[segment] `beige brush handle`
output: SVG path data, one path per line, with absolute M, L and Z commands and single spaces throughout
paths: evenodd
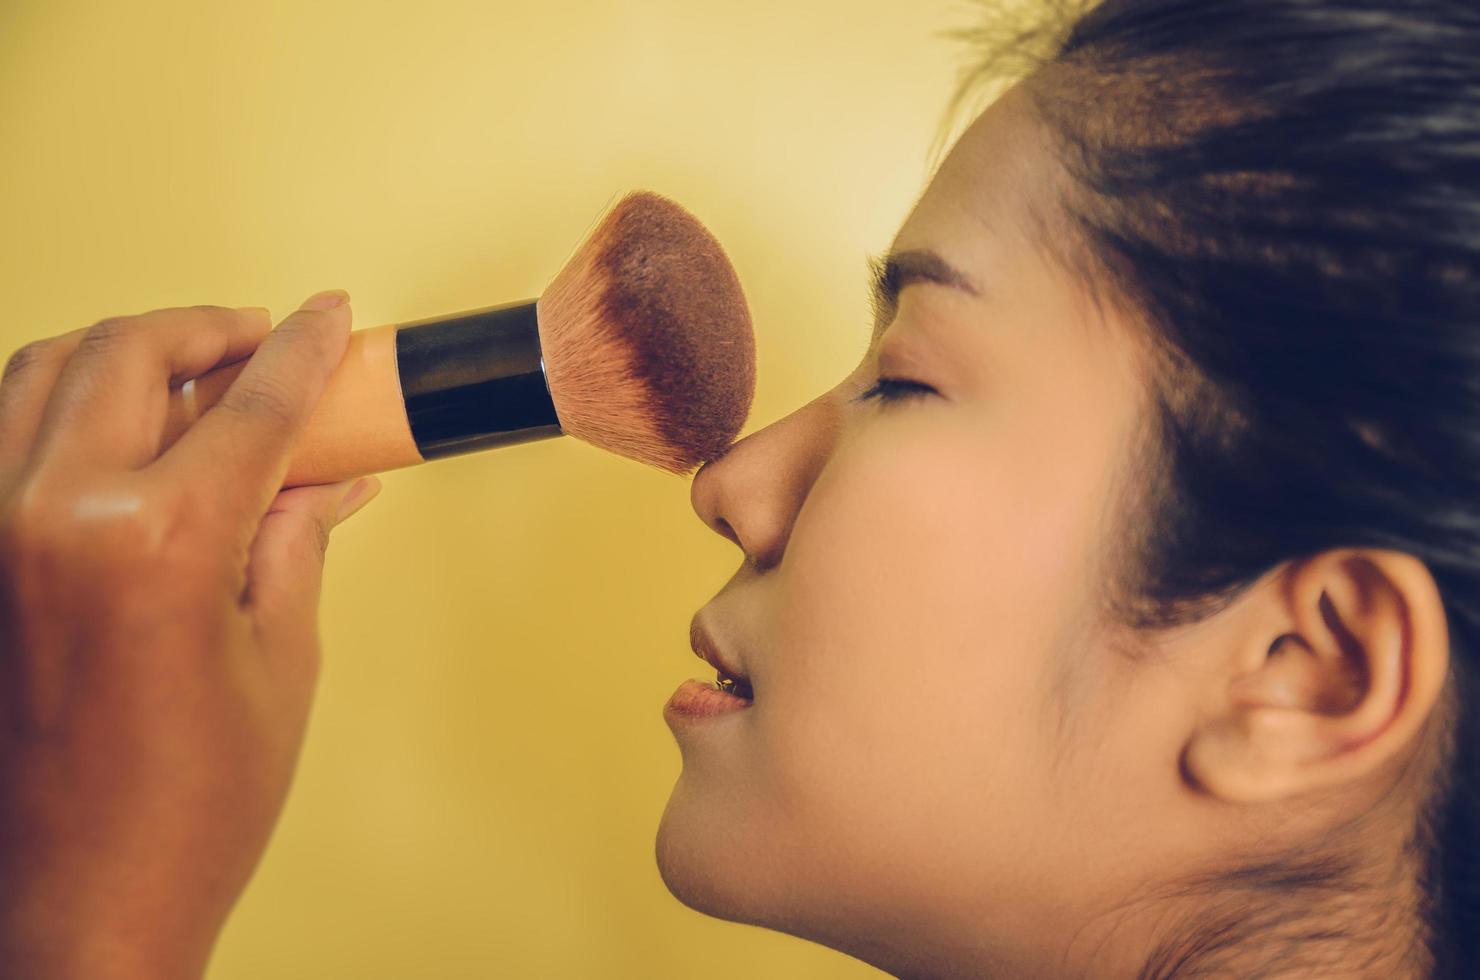
M 396 323 L 352 332 L 345 356 L 326 387 L 296 445 L 283 486 L 328 483 L 424 462 L 413 438 L 407 417 L 396 360 Z M 222 395 L 248 362 L 244 360 L 216 369 L 170 392 L 163 446 L 169 446 Z

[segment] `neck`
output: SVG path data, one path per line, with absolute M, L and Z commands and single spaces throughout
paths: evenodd
M 1315 859 L 1297 864 L 1286 860 L 1187 886 L 1180 901 L 1122 907 L 1076 937 L 1057 970 L 1046 970 L 1042 976 L 1136 980 L 1183 980 L 1232 976 L 1270 980 L 1333 976 L 1363 980 L 1427 980 L 1432 969 L 1422 937 L 1416 879 L 1412 873 L 1365 879 L 1356 885 L 1345 864 Z

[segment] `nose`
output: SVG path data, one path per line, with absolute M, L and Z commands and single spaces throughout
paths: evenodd
M 798 512 L 835 443 L 840 418 L 835 396 L 830 391 L 781 419 L 733 444 L 725 455 L 704 465 L 695 476 L 691 489 L 691 505 L 704 524 L 740 547 L 747 561 L 760 570 L 771 568 L 782 560 Z

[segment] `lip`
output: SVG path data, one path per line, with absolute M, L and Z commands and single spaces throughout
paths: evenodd
M 701 620 L 700 615 L 696 614 L 691 621 L 690 630 L 690 645 L 693 652 L 725 676 L 753 684 L 751 678 L 724 656 Z
M 722 716 L 750 708 L 754 702 L 718 690 L 712 685 L 697 679 L 688 679 L 678 687 L 665 705 L 663 711 L 664 718 L 671 727 L 678 725 Z

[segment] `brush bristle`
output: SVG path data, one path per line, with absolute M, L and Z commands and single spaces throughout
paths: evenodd
M 752 402 L 755 380 L 755 347 L 749 310 L 735 272 L 718 242 L 700 222 L 673 201 L 648 191 L 625 196 L 604 218 L 538 300 L 540 339 L 551 396 L 564 431 L 598 447 L 679 474 L 723 455 L 743 425 Z

